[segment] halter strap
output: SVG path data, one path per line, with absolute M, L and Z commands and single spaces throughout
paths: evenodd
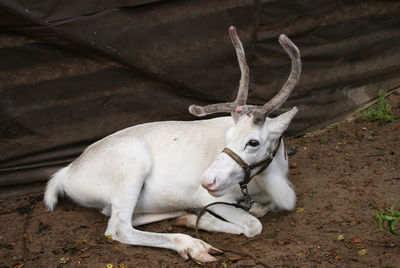
M 268 156 L 268 157 L 264 159 L 257 163 L 248 165 L 242 158 L 230 149 L 225 147 L 222 151 L 232 158 L 234 161 L 242 167 L 245 173 L 244 181 L 240 182 L 241 187 L 243 185 L 247 185 L 253 177 L 259 174 L 265 170 L 269 165 L 272 161 L 275 156 L 276 155 L 281 143 L 282 137 L 280 137 L 275 144 L 275 146 L 273 150 Z M 251 175 L 251 171 L 257 167 L 261 167 L 255 174 Z

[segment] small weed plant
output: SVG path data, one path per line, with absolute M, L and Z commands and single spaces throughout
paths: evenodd
M 329 141 L 330 140 L 326 137 L 322 137 L 320 140 L 320 142 L 322 145 L 326 145 Z
M 389 232 L 393 234 L 394 235 L 400 236 L 400 233 L 396 232 L 396 225 L 400 223 L 400 211 L 395 209 L 396 204 L 400 201 L 400 199 L 397 199 L 393 204 L 390 209 L 386 208 L 380 209 L 375 212 L 374 218 L 378 224 L 379 224 L 381 229 L 391 231 Z
M 382 90 L 378 90 L 378 100 L 377 104 L 373 105 L 366 109 L 360 111 L 362 120 L 369 122 L 385 123 L 392 122 L 395 120 L 391 107 L 387 98 L 386 97 L 386 91 Z

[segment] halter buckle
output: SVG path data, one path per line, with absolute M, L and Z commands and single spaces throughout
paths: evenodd
M 240 204 L 245 211 L 249 211 L 251 209 L 253 202 L 254 204 L 254 199 L 253 201 L 248 193 L 247 183 L 240 183 L 240 188 L 243 195 L 243 198 Z

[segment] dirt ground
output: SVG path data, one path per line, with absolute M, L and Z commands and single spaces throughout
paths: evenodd
M 200 232 L 203 239 L 217 247 L 229 248 L 253 254 L 269 266 L 308 267 L 312 266 L 325 267 L 400 267 L 400 237 L 379 229 L 372 216 L 379 207 L 389 207 L 396 199 L 400 198 L 400 119 L 395 122 L 381 125 L 356 120 L 351 122 L 342 122 L 293 140 L 286 142 L 287 148 L 297 148 L 298 152 L 290 158 L 290 171 L 289 177 L 295 186 L 298 199 L 296 211 L 269 213 L 261 219 L 263 226 L 262 234 L 250 239 L 240 235 Z M 168 250 L 126 245 L 111 241 L 103 235 L 106 228 L 107 218 L 95 210 L 83 208 L 67 200 L 61 200 L 54 213 L 46 212 L 41 195 L 38 194 L 0 201 L 0 267 L 112 267 L 177 267 L 197 267 L 204 266 L 191 260 L 185 261 L 176 253 Z M 207 267 L 246 267 L 261 266 L 252 258 L 243 254 L 226 254 L 218 257 L 218 262 L 203 265 Z M 194 230 L 172 226 L 171 220 L 138 228 L 146 231 L 184 233 L 194 236 Z M 400 95 L 392 95 L 390 99 L 396 118 L 400 118 Z

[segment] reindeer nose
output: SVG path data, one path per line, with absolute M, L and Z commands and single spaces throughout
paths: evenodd
M 214 190 L 216 187 L 216 178 L 215 178 L 211 181 L 213 182 L 206 182 L 201 185 L 205 188 L 205 189 L 213 191 L 211 190 Z

